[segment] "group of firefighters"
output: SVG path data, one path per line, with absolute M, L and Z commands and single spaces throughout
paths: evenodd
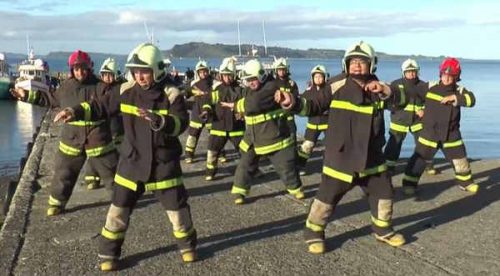
M 195 68 L 195 80 L 185 89 L 179 89 L 166 72 L 162 55 L 157 46 L 149 43 L 140 44 L 130 53 L 125 66 L 129 73 L 128 81 L 118 78 L 118 64 L 111 58 L 104 61 L 99 71 L 100 80 L 93 73 L 93 62 L 87 53 L 79 50 L 71 54 L 68 61 L 71 76 L 53 93 L 15 89 L 11 93 L 20 100 L 38 105 L 63 108 L 53 120 L 64 122 L 55 165 L 57 169 L 51 184 L 47 215 L 54 216 L 62 213 L 71 195 L 82 167 L 87 164 L 85 180 L 90 190 L 102 184 L 111 190 L 111 203 L 99 241 L 100 270 L 107 271 L 119 269 L 121 250 L 132 213 L 137 201 L 145 191 L 152 191 L 165 209 L 184 262 L 196 261 L 197 234 L 192 221 L 187 191 L 183 182 L 181 166 L 182 147 L 178 137 L 188 128 L 188 135 L 185 145 L 185 163 L 192 163 L 202 128 L 206 126 L 210 133 L 206 161 L 206 181 L 214 180 L 218 163 L 225 161 L 224 146 L 229 139 L 240 154 L 231 191 L 235 204 L 245 204 L 253 180 L 259 172 L 259 161 L 263 156 L 270 160 L 289 193 L 297 199 L 304 199 L 300 175 L 305 173 L 305 166 L 321 133 L 325 135 L 322 179 L 306 220 L 304 235 L 310 253 L 320 254 L 325 251 L 325 227 L 342 197 L 356 185 L 360 186 L 369 200 L 373 233 L 376 239 L 395 247 L 403 245 L 406 239 L 394 230 L 391 223 L 394 197 L 391 179 L 406 134 L 411 131 L 417 144 L 404 172 L 403 190 L 406 195 L 416 195 L 418 181 L 425 169 L 430 166 L 437 150 L 441 149 L 453 166 L 458 187 L 475 194 L 479 187 L 473 180 L 459 127 L 461 107 L 472 107 L 475 103 L 474 95 L 459 84 L 461 71 L 458 59 L 445 58 L 439 67 L 439 81 L 427 83 L 419 79 L 419 64 L 410 58 L 402 64 L 402 77 L 387 85 L 376 77 L 377 59 L 373 47 L 362 41 L 345 50 L 340 74 L 330 77 L 323 65 L 313 66 L 309 87 L 300 96 L 297 84 L 291 79 L 288 59 L 280 58 L 274 62 L 274 75 L 267 73 L 257 59 L 247 60 L 238 76 L 234 59 L 226 57 L 220 66 L 217 79 L 211 76 L 206 61 L 199 61 Z M 303 143 L 298 148 L 294 115 L 309 117 Z M 391 111 L 390 140 L 385 144 L 384 109 Z M 191 110 L 188 114 L 188 98 L 192 99 Z

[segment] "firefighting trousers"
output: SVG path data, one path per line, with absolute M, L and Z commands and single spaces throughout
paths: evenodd
M 313 150 L 315 145 L 317 142 L 320 135 L 323 131 L 324 130 L 315 130 L 307 128 L 304 135 L 305 140 L 304 141 L 301 145 L 298 150 L 298 159 L 297 161 L 299 168 L 304 168 Z
M 301 190 L 302 184 L 297 170 L 296 169 L 296 152 L 295 147 L 290 146 L 266 155 L 270 160 L 283 183 L 290 194 L 295 194 Z M 252 178 L 252 171 L 259 165 L 257 164 L 259 159 L 255 152 L 253 146 L 246 151 L 241 151 L 241 158 L 236 169 L 234 181 L 231 193 L 246 196 L 250 190 Z
M 415 150 L 407 165 L 403 179 L 403 186 L 411 186 L 416 187 L 422 174 L 425 169 L 427 161 L 432 159 L 439 149 L 442 151 L 448 161 L 452 163 L 455 173 L 455 180 L 458 185 L 465 187 L 473 183 L 472 174 L 466 154 L 466 150 L 462 140 L 445 142 L 434 142 L 421 137 L 418 140 Z
M 322 179 L 315 198 L 311 205 L 304 232 L 304 237 L 307 243 L 313 243 L 325 240 L 324 232 L 330 217 L 332 216 L 339 202 L 347 192 L 357 185 L 361 187 L 368 199 L 371 213 L 372 231 L 378 235 L 383 236 L 389 235 L 394 232 L 391 224 L 392 220 L 393 196 L 393 187 L 388 173 L 385 171 L 380 173 L 369 175 L 364 177 L 354 176 L 352 183 L 345 182 L 339 179 L 333 178 L 323 174 Z
M 122 247 L 129 224 L 130 217 L 135 207 L 138 200 L 144 192 L 144 184 L 139 184 L 137 192 L 115 183 L 113 189 L 112 203 L 108 211 L 105 225 L 101 231 L 101 235 L 99 239 L 99 257 L 105 259 L 118 259 L 121 254 Z M 188 196 L 184 185 L 178 186 L 166 189 L 154 190 L 153 193 L 166 211 L 166 215 L 172 224 L 174 237 L 181 252 L 192 251 L 195 249 L 197 242 L 197 235 L 192 222 L 190 208 L 187 202 Z
M 211 174 L 215 174 L 217 169 L 218 159 L 222 153 L 224 148 L 227 141 L 231 141 L 235 149 L 239 149 L 239 144 L 244 136 L 229 136 L 229 134 L 225 136 L 213 135 L 209 136 L 208 144 L 207 157 L 207 173 Z
M 102 184 L 108 189 L 110 190 L 112 185 L 118 161 L 118 154 L 116 151 L 112 151 L 101 158 L 89 157 L 85 166 L 85 175 L 84 179 L 86 184 L 96 183 L 97 185 Z
M 387 160 L 387 164 L 389 167 L 393 167 L 397 164 L 396 163 L 400 156 L 401 149 L 405 138 L 406 138 L 407 132 L 402 132 L 396 131 L 391 129 L 389 132 L 390 137 L 384 150 L 384 154 Z M 418 135 L 419 132 L 412 132 L 413 136 L 415 140 L 415 144 L 417 143 Z
M 50 188 L 50 192 L 49 205 L 64 207 L 71 196 L 79 174 L 87 158 L 85 154 L 81 154 L 76 156 L 64 154 L 60 151 L 57 151 L 55 165 L 55 173 Z M 106 179 L 112 178 L 114 174 L 117 162 L 117 157 L 115 152 L 113 150 L 113 154 L 110 153 L 94 157 L 88 157 L 94 161 L 92 161 Z

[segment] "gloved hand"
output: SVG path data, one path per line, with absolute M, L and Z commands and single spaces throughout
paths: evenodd
M 165 118 L 161 115 L 152 112 L 147 109 L 140 108 L 138 109 L 139 117 L 140 117 L 150 122 L 150 125 L 152 129 L 156 131 L 159 130 L 164 127 L 165 122 Z
M 210 116 L 210 112 L 207 110 L 203 110 L 199 115 L 200 120 L 204 123 L 207 123 Z

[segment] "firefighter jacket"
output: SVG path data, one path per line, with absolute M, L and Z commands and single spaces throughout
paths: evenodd
M 190 126 L 196 128 L 202 128 L 203 123 L 199 116 L 203 108 L 203 104 L 207 102 L 207 99 L 210 99 L 210 94 L 212 90 L 213 80 L 210 76 L 203 80 L 199 79 L 192 81 L 191 86 L 187 90 L 187 94 L 186 92 L 188 98 L 193 96 L 194 102 L 191 111 Z
M 453 145 L 444 142 L 449 142 L 453 143 L 462 144 L 460 128 L 461 107 L 472 107 L 476 104 L 474 94 L 463 87 L 460 87 L 454 84 L 446 86 L 439 82 L 430 82 L 427 94 L 426 92 L 425 113 L 423 119 L 423 129 L 419 138 L 420 143 L 436 148 L 437 142 L 442 142 L 444 147 Z M 442 104 L 441 101 L 445 96 L 456 95 L 456 102 L 452 104 Z
M 124 139 L 120 147 L 120 158 L 115 179 L 115 183 L 136 191 L 139 185 L 144 184 L 146 190 L 165 189 L 182 185 L 182 173 L 179 162 L 182 152 L 182 148 L 178 136 L 186 129 L 188 122 L 188 115 L 184 99 L 176 87 L 172 83 L 166 78 L 144 91 L 134 80 L 121 85 L 120 90 L 116 89 L 101 100 L 84 103 L 73 107 L 76 118 L 89 117 L 93 119 L 99 119 L 116 116 L 121 113 L 123 122 L 124 134 Z M 157 115 L 160 124 L 150 122 L 139 116 L 139 108 L 145 109 Z
M 64 124 L 59 143 L 59 150 L 66 155 L 77 156 L 84 153 L 89 157 L 94 157 L 102 155 L 115 149 L 113 145 L 108 120 L 92 120 L 88 118 L 83 118 L 80 120 L 71 122 Z M 29 91 L 23 100 L 29 103 L 41 106 L 53 107 L 65 107 L 72 106 L 101 97 L 104 93 L 105 87 L 104 83 L 99 81 L 94 75 L 90 75 L 87 79 L 81 82 L 74 78 L 71 78 L 63 82 L 59 88 L 53 93 L 47 93 L 39 91 Z
M 245 134 L 240 144 L 240 149 L 246 152 L 253 147 L 257 155 L 265 155 L 288 147 L 294 145 L 294 141 L 290 124 L 288 123 L 287 118 L 290 114 L 282 109 L 274 100 L 274 94 L 278 88 L 275 82 L 269 80 L 262 83 L 259 89 L 254 91 L 249 88 L 243 88 L 243 98 L 239 99 L 235 106 L 235 112 L 244 114 L 245 122 Z
M 289 93 L 292 93 L 295 98 L 299 97 L 299 92 L 297 84 L 294 81 L 287 77 L 285 79 L 281 79 L 277 76 L 274 80 L 275 84 L 276 85 L 278 90 Z M 294 120 L 294 117 L 291 113 L 287 118 L 287 120 L 292 121 Z
M 219 102 L 233 102 L 242 97 L 242 88 L 235 82 L 229 85 L 227 85 L 221 82 L 215 82 L 211 96 L 209 99 L 205 97 L 205 102 L 203 105 L 203 109 L 211 114 L 211 120 L 212 124 L 210 134 L 218 136 L 226 136 L 226 132 L 231 136 L 243 136 L 245 128 L 245 123 L 243 119 L 237 119 L 234 112 L 230 108 L 224 107 Z
M 323 173 L 330 177 L 351 183 L 356 174 L 360 177 L 381 172 L 387 169 L 382 149 L 385 143 L 384 130 L 385 132 L 383 110 L 387 103 L 391 105 L 399 100 L 400 95 L 396 93 L 389 96 L 367 92 L 350 76 L 343 74 L 332 78 L 327 87 L 328 97 L 322 98 L 308 99 L 303 96 L 299 102 L 300 110 L 299 116 L 314 116 L 321 115 L 328 110 L 328 128 L 325 135 L 325 151 Z M 371 75 L 368 80 L 377 80 L 375 76 Z
M 320 102 L 325 101 L 330 98 L 331 91 L 328 85 L 325 84 L 321 86 L 312 85 L 306 89 L 302 96 L 304 98 L 307 100 L 316 100 Z M 313 130 L 326 130 L 328 126 L 328 110 L 323 113 L 317 116 L 312 116 L 308 118 L 307 128 Z
M 400 79 L 393 81 L 390 86 L 394 94 L 398 92 L 402 95 L 400 104 L 394 106 L 391 110 L 391 118 L 390 129 L 394 131 L 407 133 L 408 131 L 417 132 L 422 129 L 421 119 L 415 114 L 424 108 L 425 96 L 429 85 L 417 78 L 413 80 L 408 80 L 404 78 L 400 78 Z
M 121 115 L 119 115 L 112 118 L 111 118 L 109 123 L 112 136 L 115 142 L 116 143 L 120 143 L 123 139 L 123 126 L 122 119 Z M 103 89 L 100 91 L 98 91 L 102 94 L 98 96 L 101 97 L 105 97 L 103 96 L 109 93 L 112 93 L 113 90 L 119 89 L 119 87 L 125 82 L 120 80 L 114 82 L 110 84 L 107 84 L 103 83 Z

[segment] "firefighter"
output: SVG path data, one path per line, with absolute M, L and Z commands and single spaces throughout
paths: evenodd
M 188 98 L 193 96 L 194 102 L 191 111 L 191 115 L 189 124 L 188 135 L 186 142 L 185 153 L 185 163 L 192 163 L 194 160 L 195 151 L 199 137 L 206 123 L 201 120 L 200 116 L 203 104 L 209 99 L 213 84 L 213 79 L 210 74 L 208 65 L 206 61 L 201 60 L 195 65 L 196 78 L 191 83 L 190 88 L 188 88 L 186 93 Z M 209 123 L 206 128 L 210 128 Z
M 104 60 L 99 72 L 101 80 L 104 86 L 102 90 L 99 91 L 103 94 L 99 96 L 101 96 L 113 90 L 115 86 L 119 86 L 122 82 L 119 78 L 118 71 L 119 67 L 116 61 L 112 58 L 108 58 Z M 97 189 L 100 185 L 100 181 L 99 166 L 95 164 L 95 158 L 91 158 L 87 160 L 85 171 L 85 175 L 84 180 L 88 190 Z M 121 117 L 116 117 L 110 120 L 110 128 L 112 136 L 115 146 L 118 146 L 123 138 L 123 130 L 121 121 Z M 106 187 L 107 189 L 111 189 L 111 187 Z M 107 183 L 112 184 L 112 181 Z
M 298 157 L 299 175 L 305 175 L 306 173 L 305 168 L 306 164 L 321 133 L 322 133 L 328 128 L 328 111 L 325 111 L 325 113 L 318 116 L 309 117 L 304 136 L 304 141 L 299 148 L 298 153 Z M 321 101 L 329 97 L 329 91 L 326 84 L 327 73 L 326 68 L 322 65 L 316 65 L 311 72 L 311 84 L 302 95 L 305 99 L 312 100 L 317 98 Z
M 290 72 L 290 66 L 287 59 L 283 58 L 279 58 L 274 62 L 275 78 L 275 82 L 279 90 L 287 93 L 291 93 L 296 99 L 299 95 L 298 87 L 295 81 L 290 78 L 291 73 Z M 287 118 L 289 125 L 291 131 L 296 143 L 296 126 L 294 117 L 291 113 Z
M 424 112 L 425 95 L 428 87 L 427 83 L 419 79 L 419 75 L 420 67 L 416 61 L 412 59 L 407 59 L 402 64 L 401 68 L 403 77 L 392 82 L 390 86 L 393 91 L 404 93 L 404 97 L 401 97 L 401 102 L 391 110 L 391 119 L 389 132 L 390 137 L 384 151 L 387 161 L 387 165 L 390 171 L 394 171 L 398 159 L 400 154 L 403 142 L 408 132 L 412 133 L 416 143 L 418 134 L 423 128 L 421 120 Z M 427 172 L 432 175 L 437 174 L 436 170 L 430 161 L 427 167 Z
M 393 200 L 393 189 L 382 150 L 385 143 L 383 109 L 385 104 L 393 102 L 399 99 L 400 95 L 392 93 L 389 86 L 378 81 L 374 73 L 376 69 L 377 58 L 373 49 L 369 44 L 361 41 L 346 50 L 342 63 L 343 67 L 343 73 L 331 79 L 331 83 L 328 88 L 330 93 L 328 98 L 318 98 L 311 100 L 302 97 L 300 103 L 300 114 L 309 116 L 320 115 L 329 110 L 328 128 L 326 132 L 326 147 L 325 151 L 322 178 L 316 197 L 312 203 L 307 219 L 304 233 L 309 252 L 319 255 L 325 251 L 324 238 L 324 232 L 329 218 L 332 214 L 341 198 L 357 184 L 361 187 L 367 196 L 371 211 L 372 230 L 376 239 L 395 247 L 400 246 L 405 243 L 404 237 L 394 231 L 391 224 Z
M 275 82 L 267 78 L 261 63 L 255 59 L 245 62 L 242 74 L 242 79 L 247 84 L 243 91 L 243 97 L 235 103 L 222 102 L 223 106 L 234 108 L 235 112 L 245 115 L 245 134 L 239 146 L 241 151 L 241 158 L 236 170 L 234 181 L 231 192 L 235 197 L 234 204 L 244 204 L 249 193 L 253 175 L 251 171 L 257 168 L 258 156 L 267 156 L 270 160 L 286 187 L 287 191 L 297 199 L 303 199 L 302 184 L 295 166 L 296 164 L 295 158 L 296 154 L 294 136 L 287 119 L 290 114 L 283 109 L 283 106 L 274 101 L 274 93 L 280 89 Z M 292 94 L 282 91 L 288 95 Z
M 109 127 L 108 120 L 92 120 L 86 117 L 79 120 L 64 124 L 55 161 L 55 172 L 50 188 L 50 194 L 48 203 L 47 216 L 54 216 L 60 214 L 64 209 L 71 195 L 79 174 L 87 157 L 99 173 L 102 181 L 107 187 L 111 185 L 117 162 L 117 158 Z M 106 87 L 96 77 L 92 72 L 93 63 L 89 55 L 85 52 L 78 50 L 69 55 L 68 64 L 70 71 L 70 78 L 64 82 L 53 94 L 35 90 L 25 91 L 19 88 L 12 92 L 15 97 L 23 101 L 42 106 L 48 106 L 52 108 L 70 106 L 93 99 L 99 98 L 103 94 L 102 90 Z
M 458 84 L 460 80 L 461 70 L 460 64 L 458 60 L 454 58 L 445 58 L 439 67 L 440 77 L 439 82 L 430 82 L 426 98 L 423 120 L 423 128 L 418 138 L 414 153 L 410 159 L 406 168 L 403 180 L 403 188 L 406 194 L 411 195 L 415 195 L 418 182 L 425 167 L 426 160 L 431 160 L 439 149 L 442 150 L 447 160 L 451 162 L 454 168 L 456 182 L 461 189 L 475 194 L 479 188 L 478 184 L 474 183 L 469 163 L 467 159 L 465 147 L 460 130 L 461 107 L 472 107 L 476 104 L 474 94 Z
M 188 123 L 188 114 L 183 96 L 166 75 L 161 51 L 153 44 L 143 43 L 133 50 L 126 64 L 132 75 L 133 80 L 123 84 L 107 96 L 104 100 L 87 102 L 63 110 L 56 116 L 55 120 L 69 121 L 87 116 L 97 119 L 115 116 L 121 112 L 124 126 L 124 139 L 120 147 L 120 160 L 114 180 L 112 203 L 108 211 L 105 225 L 102 229 L 99 245 L 100 269 L 104 271 L 119 269 L 119 259 L 130 217 L 137 201 L 145 191 L 152 191 L 164 208 L 169 219 L 173 226 L 173 234 L 177 241 L 184 262 L 196 261 L 196 234 L 191 217 L 190 207 L 187 202 L 188 195 L 183 183 L 180 162 L 182 147 L 178 137 L 186 128 Z
M 213 180 L 217 170 L 217 161 L 227 141 L 230 140 L 237 150 L 245 131 L 245 122 L 240 118 L 236 118 L 234 112 L 229 108 L 221 106 L 220 102 L 235 102 L 241 95 L 241 88 L 235 80 L 236 71 L 234 61 L 230 57 L 223 60 L 219 70 L 221 81 L 214 83 L 214 87 L 211 93 L 211 99 L 203 105 L 203 112 L 200 114 L 205 122 L 210 115 L 212 124 L 208 141 L 207 162 L 207 166 L 205 179 L 208 181 Z

